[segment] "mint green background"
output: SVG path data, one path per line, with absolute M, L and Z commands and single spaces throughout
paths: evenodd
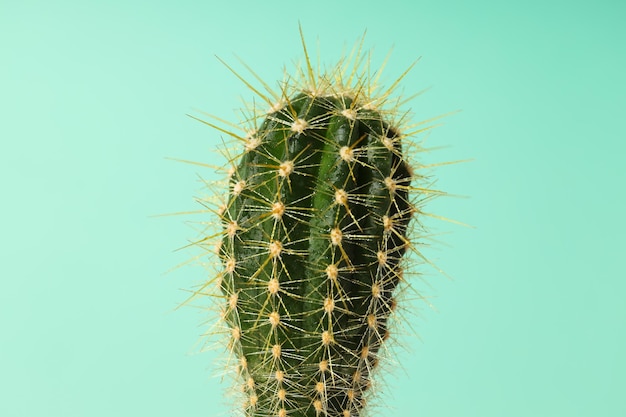
M 0 1 L 0 228 L 0 417 L 219 416 L 228 411 L 227 382 L 220 383 L 217 351 L 195 355 L 205 313 L 192 308 L 173 311 L 189 287 L 204 279 L 205 271 L 196 265 L 164 273 L 194 253 L 174 250 L 196 235 L 188 217 L 149 217 L 156 214 L 198 209 L 192 197 L 202 192 L 198 176 L 215 179 L 211 170 L 165 160 L 165 156 L 219 164 L 219 133 L 184 116 L 199 109 L 234 121 L 241 97 L 250 100 L 253 95 L 213 56 L 217 54 L 238 67 L 235 52 L 270 82 L 282 78 L 281 68 L 302 57 L 297 31 L 300 20 L 312 50 L 318 38 L 323 62 L 330 64 L 367 29 L 366 45 L 374 48 L 374 66 L 394 47 L 386 73 L 390 81 L 419 56 L 423 58 L 402 84 L 407 93 L 433 87 L 411 104 L 418 120 L 461 108 L 430 135 L 429 145 L 446 147 L 425 156 L 425 163 L 471 158 L 475 161 L 437 169 L 439 188 L 470 198 L 444 198 L 430 205 L 432 211 L 471 224 L 475 229 L 429 221 L 438 242 L 424 250 L 452 279 L 424 269 L 428 284 L 414 282 L 435 307 L 409 306 L 416 335 L 399 334 L 398 364 L 386 379 L 376 416 L 482 417 L 617 417 L 626 415 L 626 287 L 625 258 L 626 166 L 626 5 L 620 1 L 409 1 L 279 2 Z

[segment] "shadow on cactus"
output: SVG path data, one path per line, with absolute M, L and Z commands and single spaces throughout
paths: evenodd
M 253 72 L 253 77 L 264 87 L 262 92 L 229 67 L 261 100 L 264 112 L 253 108 L 240 133 L 219 119 L 201 120 L 236 141 L 236 152 L 227 147 L 229 171 L 228 194 L 218 211 L 221 228 L 216 235 L 204 236 L 195 243 L 204 249 L 216 237 L 220 264 L 218 275 L 194 292 L 193 297 L 209 295 L 214 286 L 220 294 L 221 314 L 229 339 L 230 359 L 246 400 L 238 409 L 247 417 L 354 417 L 363 415 L 378 367 L 389 337 L 389 320 L 394 314 L 398 292 L 409 285 L 407 277 L 416 264 L 428 262 L 416 248 L 425 233 L 421 221 L 423 203 L 442 193 L 429 188 L 429 181 L 419 173 L 425 167 L 411 157 L 424 150 L 412 139 L 432 127 L 432 119 L 411 125 L 406 114 L 399 110 L 406 100 L 393 96 L 394 90 L 408 70 L 384 90 L 378 83 L 380 72 L 370 71 L 368 54 L 362 50 L 363 40 L 346 57 L 328 71 L 314 70 L 303 38 L 305 62 L 274 91 Z

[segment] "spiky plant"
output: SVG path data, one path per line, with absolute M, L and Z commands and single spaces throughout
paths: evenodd
M 428 189 L 425 178 L 415 172 L 423 166 L 409 161 L 407 149 L 421 150 L 410 138 L 427 129 L 408 125 L 406 114 L 398 112 L 403 101 L 392 94 L 406 71 L 386 90 L 377 83 L 380 73 L 370 73 L 369 59 L 360 42 L 349 56 L 326 73 L 314 70 L 303 38 L 305 62 L 294 77 L 287 77 L 277 93 L 252 73 L 267 91 L 262 92 L 233 71 L 267 105 L 267 112 L 252 111 L 242 135 L 214 122 L 203 121 L 240 142 L 237 156 L 230 158 L 229 191 L 224 205 L 220 208 L 219 256 L 221 267 L 217 278 L 223 304 L 222 317 L 231 339 L 228 344 L 246 400 L 242 410 L 246 417 L 354 417 L 363 415 L 373 376 L 389 333 L 388 322 L 396 307 L 397 289 L 405 284 L 406 251 L 415 251 L 419 221 L 422 203 L 437 192 Z M 204 295 L 208 284 L 196 293 Z

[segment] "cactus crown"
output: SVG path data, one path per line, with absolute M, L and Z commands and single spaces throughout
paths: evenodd
M 407 139 L 424 130 L 405 125 L 406 116 L 396 110 L 403 102 L 398 98 L 389 106 L 394 89 L 405 73 L 385 91 L 377 85 L 379 74 L 369 72 L 369 59 L 360 41 L 348 57 L 324 74 L 314 70 L 303 39 L 305 62 L 293 77 L 287 77 L 277 93 L 255 75 L 266 91 L 260 91 L 236 73 L 266 104 L 266 111 L 253 113 L 243 135 L 208 121 L 201 120 L 240 142 L 237 156 L 229 159 L 229 194 L 218 212 L 221 230 L 217 235 L 220 266 L 217 278 L 222 308 L 221 315 L 229 336 L 228 347 L 246 400 L 239 409 L 247 417 L 311 417 L 315 416 L 354 417 L 362 415 L 385 341 L 389 336 L 389 318 L 395 313 L 397 288 L 405 282 L 406 250 L 415 251 L 415 226 L 423 202 L 432 195 L 416 172 L 421 166 L 408 160 L 407 148 L 421 149 Z M 206 293 L 207 283 L 196 295 Z M 204 246 L 208 237 L 198 243 Z

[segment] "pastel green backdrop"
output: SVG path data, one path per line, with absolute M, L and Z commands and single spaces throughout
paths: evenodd
M 386 72 L 390 81 L 419 56 L 423 57 L 403 83 L 407 93 L 433 87 L 410 104 L 417 120 L 461 108 L 461 112 L 445 119 L 428 139 L 431 146 L 446 146 L 425 156 L 427 163 L 470 158 L 475 161 L 437 169 L 438 188 L 470 198 L 443 198 L 430 205 L 432 211 L 475 226 L 466 228 L 440 222 L 429 222 L 437 241 L 424 250 L 452 279 L 425 269 L 427 284 L 415 282 L 435 308 L 416 303 L 415 334 L 397 334 L 400 349 L 373 415 L 448 417 L 617 417 L 626 415 L 626 276 L 624 272 L 626 119 L 626 5 L 619 1 L 343 1 L 290 2 L 0 1 L 1 270 L 0 303 L 0 415 L 5 417 L 220 416 L 229 410 L 228 384 L 220 382 L 219 350 L 195 355 L 206 313 L 198 309 L 173 310 L 187 296 L 183 290 L 205 279 L 206 271 L 194 265 L 166 272 L 194 253 L 176 250 L 197 235 L 185 216 L 154 218 L 150 215 L 199 209 L 192 197 L 203 192 L 199 177 L 215 179 L 213 171 L 166 160 L 168 156 L 219 164 L 219 133 L 184 116 L 199 110 L 237 121 L 236 109 L 253 95 L 213 56 L 217 54 L 238 67 L 234 52 L 269 82 L 282 78 L 282 67 L 302 58 L 297 31 L 299 21 L 313 50 L 318 39 L 323 63 L 330 64 L 367 29 L 366 46 L 374 48 L 374 65 L 380 64 L 390 47 L 394 47 Z

